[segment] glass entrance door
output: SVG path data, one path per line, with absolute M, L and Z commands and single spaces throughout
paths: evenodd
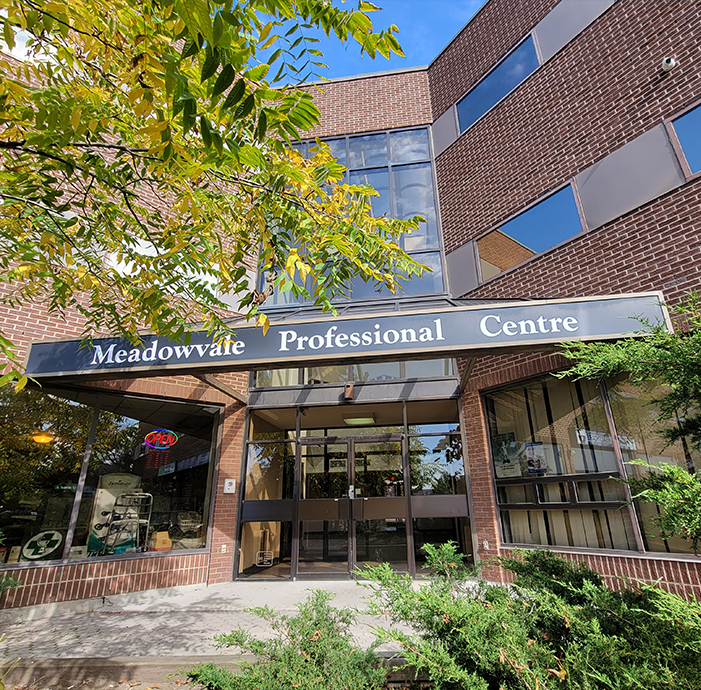
M 301 473 L 299 510 L 300 528 L 297 571 L 300 576 L 313 575 L 347 574 L 364 565 L 386 562 L 396 569 L 405 571 L 409 568 L 407 559 L 405 470 L 403 460 L 402 435 L 392 434 L 377 437 L 305 439 L 300 445 Z

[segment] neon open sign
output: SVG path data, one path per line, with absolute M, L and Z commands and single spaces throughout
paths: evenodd
M 165 429 L 155 429 L 145 436 L 144 442 L 150 447 L 156 449 L 167 449 L 176 444 L 178 440 L 178 436 L 175 432 Z

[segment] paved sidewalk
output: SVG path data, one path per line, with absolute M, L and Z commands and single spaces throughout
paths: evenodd
M 277 610 L 289 613 L 296 612 L 296 605 L 307 597 L 310 589 L 324 589 L 334 593 L 333 605 L 340 607 L 351 607 L 359 610 L 358 623 L 354 635 L 359 645 L 368 647 L 375 638 L 370 628 L 375 625 L 387 625 L 387 621 L 368 616 L 364 599 L 368 592 L 355 581 L 297 582 L 268 582 L 238 581 L 209 587 L 199 585 L 121 595 L 89 600 L 0 611 L 0 634 L 5 633 L 0 645 L 0 678 L 11 661 L 20 657 L 21 661 L 5 679 L 5 687 L 77 687 L 84 684 L 91 688 L 128 688 L 127 682 L 164 689 L 181 685 L 183 677 L 164 683 L 165 676 L 181 668 L 188 668 L 201 660 L 219 663 L 233 662 L 241 657 L 229 650 L 216 648 L 212 636 L 242 627 L 261 637 L 271 634 L 267 623 L 254 615 L 244 612 L 244 608 L 268 604 Z

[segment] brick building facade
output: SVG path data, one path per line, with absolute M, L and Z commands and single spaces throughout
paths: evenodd
M 559 381 L 548 375 L 566 364 L 549 346 L 516 354 L 482 351 L 475 357 L 334 362 L 294 361 L 285 369 L 217 372 L 212 379 L 187 373 L 139 378 L 73 377 L 67 385 L 47 379 L 48 390 L 94 412 L 96 448 L 104 420 L 141 438 L 157 425 L 210 441 L 212 447 L 138 473 L 152 451 L 140 444 L 128 465 L 137 487 L 130 495 L 151 496 L 145 530 L 133 505 L 117 516 L 121 496 L 115 493 L 100 525 L 95 512 L 110 475 L 97 450 L 85 452 L 83 479 L 67 479 L 42 506 L 17 499 L 0 525 L 10 536 L 0 569 L 22 583 L 3 595 L 2 606 L 11 607 L 235 578 L 344 577 L 364 563 L 384 561 L 419 576 L 422 543 L 453 539 L 478 562 L 521 548 L 543 546 L 589 564 L 616 586 L 619 576 L 640 578 L 682 593 L 701 594 L 701 560 L 681 541 L 655 538 L 650 505 L 629 506 L 619 481 L 636 457 L 701 467 L 699 455 L 689 448 L 664 448 L 654 436 L 648 402 L 654 391 L 637 391 L 620 379 L 589 386 Z M 376 210 L 406 217 L 419 213 L 428 221 L 405 248 L 434 269 L 430 277 L 407 286 L 407 297 L 368 294 L 359 286 L 353 299 L 338 306 L 342 316 L 557 300 L 660 291 L 670 306 L 700 284 L 701 190 L 700 181 L 701 76 L 694 65 L 701 47 L 701 5 L 683 0 L 659 3 L 636 0 L 489 0 L 428 67 L 331 81 L 316 96 L 323 122 L 310 136 L 326 140 L 349 170 L 349 181 L 372 184 L 381 192 Z M 59 323 L 38 307 L 2 315 L 2 329 L 23 347 L 40 340 L 79 338 L 82 328 L 77 314 Z M 278 294 L 269 309 L 273 323 L 319 318 L 319 314 Z M 64 549 L 36 559 L 26 547 L 57 533 Z M 181 420 L 187 414 L 209 419 L 198 431 Z M 186 488 L 195 472 L 207 479 L 194 493 Z M 74 506 L 69 525 L 50 512 Z M 484 576 L 503 581 L 503 571 L 487 565 Z M 103 532 L 91 548 L 87 532 Z M 661 66 L 668 56 L 677 64 L 667 72 Z

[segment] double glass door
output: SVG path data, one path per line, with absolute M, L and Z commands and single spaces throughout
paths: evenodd
M 300 440 L 301 468 L 299 511 L 300 526 L 298 568 L 298 575 L 330 575 L 336 573 L 346 575 L 357 567 L 385 562 L 399 570 L 408 570 L 406 525 L 407 509 L 406 487 L 408 483 L 403 464 L 402 436 L 398 433 L 374 437 L 350 438 L 306 438 Z

